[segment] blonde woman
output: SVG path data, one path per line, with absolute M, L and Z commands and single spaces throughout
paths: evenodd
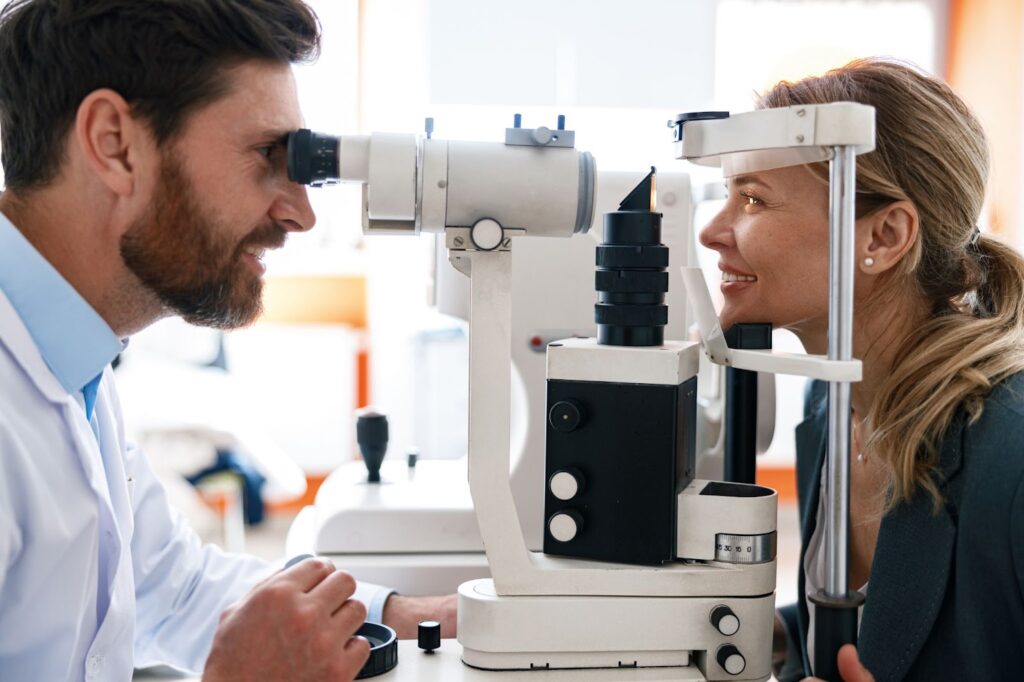
M 852 387 L 850 587 L 866 593 L 857 648 L 844 647 L 838 661 L 844 680 L 1019 680 L 1024 626 L 1024 261 L 1015 251 L 977 230 L 988 170 L 985 135 L 973 114 L 947 85 L 900 63 L 863 59 L 821 76 L 779 84 L 762 97 L 762 108 L 852 100 L 876 107 L 877 148 L 857 160 L 854 355 L 863 361 L 863 380 Z M 728 178 L 728 203 L 701 233 L 701 243 L 719 252 L 721 272 L 749 276 L 742 281 L 723 281 L 723 324 L 767 321 L 796 333 L 809 353 L 827 352 L 828 214 L 827 167 L 821 163 Z M 813 616 L 805 596 L 825 586 L 822 498 L 826 424 L 825 392 L 819 383 L 809 392 L 805 420 L 797 429 L 797 469 L 803 542 L 797 603 L 780 609 L 775 641 L 781 680 L 800 679 L 813 667 Z

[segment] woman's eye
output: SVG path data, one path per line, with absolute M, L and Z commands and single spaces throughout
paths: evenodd
M 764 204 L 763 200 L 753 195 L 746 193 L 742 193 L 741 196 L 743 205 L 748 206 L 758 206 Z

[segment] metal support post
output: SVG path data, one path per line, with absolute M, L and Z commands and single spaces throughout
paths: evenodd
M 826 590 L 810 597 L 815 606 L 815 641 L 814 674 L 824 680 L 840 680 L 835 656 L 843 644 L 856 642 L 858 609 L 865 599 L 859 593 L 850 591 L 848 583 L 849 548 L 850 384 L 846 382 L 830 382 L 828 397 L 828 425 L 825 522 L 826 574 Z M 853 331 L 856 155 L 852 147 L 833 147 L 834 155 L 830 163 L 830 208 L 829 225 L 830 243 L 828 360 L 849 362 L 853 356 Z

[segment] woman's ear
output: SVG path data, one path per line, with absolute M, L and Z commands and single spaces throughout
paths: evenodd
M 858 267 L 863 273 L 876 275 L 895 267 L 911 250 L 917 241 L 919 228 L 919 215 L 913 203 L 907 200 L 900 200 L 890 203 L 858 220 L 857 239 Z
M 87 167 L 111 192 L 122 197 L 129 197 L 136 188 L 141 156 L 150 153 L 153 144 L 149 137 L 148 128 L 140 123 L 132 114 L 130 106 L 118 92 L 107 88 L 100 88 L 88 94 L 79 105 L 74 123 L 73 138 Z

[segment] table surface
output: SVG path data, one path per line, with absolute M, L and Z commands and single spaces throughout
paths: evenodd
M 461 646 L 453 639 L 442 640 L 441 648 L 430 654 L 419 649 L 415 640 L 399 640 L 399 663 L 393 670 L 372 679 L 382 682 L 409 682 L 432 681 L 455 682 L 677 682 L 699 681 L 705 679 L 696 667 L 676 668 L 574 670 L 488 671 L 468 667 L 461 661 Z M 157 680 L 188 680 L 199 681 L 198 677 L 180 676 L 172 677 L 151 672 L 144 672 L 135 674 L 134 681 L 153 682 Z

